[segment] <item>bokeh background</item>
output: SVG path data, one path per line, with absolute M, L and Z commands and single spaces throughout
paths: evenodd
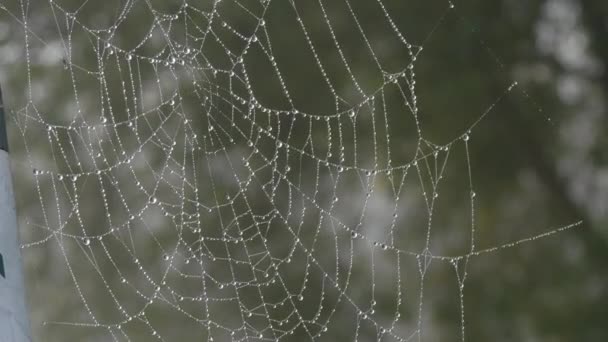
M 608 89 L 608 3 L 600 0 L 476 0 L 448 1 L 185 1 L 0 0 L 0 76 L 7 115 L 32 325 L 36 341 L 147 341 L 160 337 L 166 341 L 274 340 L 266 319 L 273 318 L 272 329 L 291 332 L 284 341 L 367 341 L 397 341 L 379 328 L 379 324 L 397 336 L 424 341 L 458 341 L 464 324 L 466 341 L 608 341 L 608 230 L 608 122 L 606 96 Z M 428 226 L 432 226 L 429 251 L 434 256 L 462 256 L 470 251 L 471 219 L 475 221 L 475 250 L 497 247 L 582 221 L 576 228 L 467 259 L 462 324 L 459 285 L 452 264 L 435 258 L 421 282 L 420 263 L 426 264 L 425 256 L 397 255 L 392 247 L 423 254 Z M 245 309 L 284 300 L 285 304 L 271 313 Z M 271 250 L 276 260 L 251 261 L 262 246 Z M 359 307 L 356 311 L 327 280 L 328 274 Z M 191 319 L 186 313 L 226 325 L 222 329 Z M 320 208 L 327 208 L 347 229 L 326 218 Z M 405 45 L 384 14 L 384 10 L 410 45 Z M 433 190 L 434 174 L 439 165 L 442 183 Z M 217 300 L 238 295 L 240 306 Z M 200 298 L 213 298 L 211 308 L 202 309 Z M 287 180 L 313 201 L 291 192 Z M 259 155 L 276 156 L 271 168 Z M 265 283 L 280 276 L 281 289 Z M 295 307 L 310 323 L 290 315 Z M 235 34 L 256 32 L 256 41 Z M 364 238 L 353 239 L 348 229 L 356 229 Z M 244 186 L 256 166 L 260 169 L 249 185 Z M 352 107 L 358 109 L 355 119 L 345 118 Z M 347 168 L 336 182 L 338 164 Z M 400 183 L 405 190 L 397 196 L 392 190 Z M 304 151 L 319 158 L 300 157 L 296 151 Z M 278 139 L 293 149 L 275 148 Z M 177 157 L 195 146 L 198 153 Z M 183 178 L 198 183 L 183 188 Z M 262 108 L 285 111 L 276 116 Z M 391 245 L 387 252 L 373 241 Z M 273 210 L 283 214 L 284 221 L 273 216 Z M 363 170 L 379 170 L 371 178 Z M 319 70 L 316 57 L 324 67 L 325 77 Z M 262 225 L 265 234 L 251 234 Z M 465 259 L 455 264 L 462 273 Z M 428 200 L 436 204 L 429 216 Z M 335 167 L 317 162 L 326 159 Z

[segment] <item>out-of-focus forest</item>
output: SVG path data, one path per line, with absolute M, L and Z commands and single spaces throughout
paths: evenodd
M 165 341 L 250 341 L 278 339 L 275 331 L 294 329 L 280 341 L 400 341 L 395 336 L 414 341 L 459 341 L 464 327 L 466 341 L 608 341 L 608 163 L 608 2 L 600 0 L 493 0 L 321 1 L 0 0 L 0 79 L 8 124 L 32 325 L 36 341 L 149 341 L 160 336 Z M 431 257 L 469 254 L 473 218 L 475 251 L 498 247 L 581 221 L 580 226 L 510 247 L 456 261 L 457 270 L 467 269 L 462 294 L 450 263 L 435 258 L 421 282 L 421 267 Z M 255 259 L 262 246 L 273 251 L 277 258 Z M 333 222 L 338 220 L 358 231 L 357 240 Z M 354 119 L 323 118 L 357 109 Z M 403 173 L 403 193 L 390 193 Z M 368 241 L 386 241 L 390 248 L 384 252 Z M 332 165 L 345 167 L 338 185 Z M 393 248 L 421 254 L 393 256 Z M 262 305 L 283 300 L 283 310 Z M 379 170 L 373 181 L 360 170 Z M 238 36 L 256 29 L 256 40 Z M 430 234 L 429 254 L 423 254 L 428 230 Z M 271 274 L 248 270 L 254 263 Z M 266 235 L 249 234 L 262 225 Z M 199 155 L 184 153 L 196 144 Z M 306 155 L 326 157 L 328 165 Z M 277 116 L 262 107 L 286 112 Z M 400 166 L 412 164 L 406 176 Z M 285 149 L 267 136 L 292 147 Z M 225 304 L 237 296 L 239 305 Z

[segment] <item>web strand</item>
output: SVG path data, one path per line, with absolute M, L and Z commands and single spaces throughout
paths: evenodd
M 67 276 L 74 287 L 82 315 L 70 321 L 49 320 L 45 325 L 84 329 L 115 340 L 176 340 L 169 326 L 180 322 L 202 339 L 221 341 L 290 340 L 296 336 L 312 341 L 335 338 L 400 342 L 425 340 L 432 267 L 449 266 L 454 281 L 445 285 L 457 289 L 459 338 L 465 342 L 467 321 L 464 291 L 468 261 L 578 227 L 579 221 L 504 244 L 478 249 L 473 158 L 469 145 L 475 143 L 476 128 L 517 85 L 513 83 L 463 130 L 437 144 L 427 137 L 417 96 L 417 64 L 431 35 L 455 9 L 451 2 L 418 46 L 402 29 L 384 0 L 371 1 L 369 6 L 381 19 L 382 30 L 372 28 L 357 2 L 346 0 L 338 5 L 322 0 L 305 7 L 298 2 L 186 1 L 164 6 L 152 1 L 126 1 L 111 10 L 89 2 L 49 0 L 43 7 L 51 13 L 51 34 L 34 25 L 30 7 L 39 6 L 32 1 L 19 0 L 20 12 L 1 6 L 22 28 L 26 55 L 27 101 L 11 113 L 21 136 L 31 178 L 39 214 L 27 219 L 31 238 L 23 244 L 24 250 L 46 248 L 60 253 Z M 443 178 L 457 162 L 466 166 L 467 226 L 459 234 L 467 236 L 466 251 L 452 255 L 434 254 Z M 33 52 L 46 48 L 57 53 L 53 71 L 64 87 L 62 108 L 50 108 L 38 99 Z M 390 62 L 373 38 L 380 32 L 387 41 L 396 42 Z M 308 99 L 300 83 L 309 82 L 323 98 Z M 408 211 L 411 203 L 421 203 L 423 223 Z M 102 12 L 98 23 L 91 12 Z

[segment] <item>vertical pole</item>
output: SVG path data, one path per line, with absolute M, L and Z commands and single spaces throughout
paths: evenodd
M 25 291 L 18 236 L 16 210 L 8 150 L 8 143 L 2 96 L 0 89 L 0 342 L 31 342 L 31 337 L 27 307 L 25 301 Z

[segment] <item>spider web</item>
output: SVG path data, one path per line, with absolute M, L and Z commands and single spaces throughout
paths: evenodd
M 0 7 L 20 24 L 25 51 L 26 101 L 11 113 L 23 140 L 23 167 L 34 171 L 28 181 L 38 209 L 27 218 L 27 237 L 23 252 L 41 248 L 51 250 L 55 264 L 72 286 L 71 305 L 79 309 L 68 320 L 44 322 L 48 326 L 78 330 L 84 336 L 106 336 L 116 341 L 176 340 L 181 338 L 213 341 L 310 340 L 420 341 L 433 334 L 428 326 L 431 296 L 425 290 L 433 267 L 448 267 L 452 280 L 442 285 L 456 297 L 458 338 L 465 341 L 466 320 L 464 292 L 468 261 L 473 257 L 547 236 L 578 225 L 572 224 L 507 244 L 482 249 L 476 246 L 474 173 L 469 148 L 477 125 L 518 83 L 505 86 L 504 93 L 471 123 L 441 144 L 426 138 L 417 99 L 416 68 L 426 40 L 411 41 L 395 20 L 399 13 L 382 0 L 302 3 L 295 1 L 58 1 L 36 2 L 23 0 Z M 465 167 L 468 175 L 461 192 L 469 210 L 466 228 L 461 228 L 456 239 L 465 248 L 449 256 L 432 252 L 440 186 L 454 162 Z M 50 77 L 57 86 L 60 100 L 47 98 L 37 84 Z M 445 11 L 436 15 L 437 26 L 456 9 L 451 2 L 445 2 Z M 424 212 L 422 220 L 411 211 L 415 202 Z M 36 22 L 34 13 L 47 15 L 48 24 Z M 390 53 L 383 52 L 379 40 L 392 47 Z

